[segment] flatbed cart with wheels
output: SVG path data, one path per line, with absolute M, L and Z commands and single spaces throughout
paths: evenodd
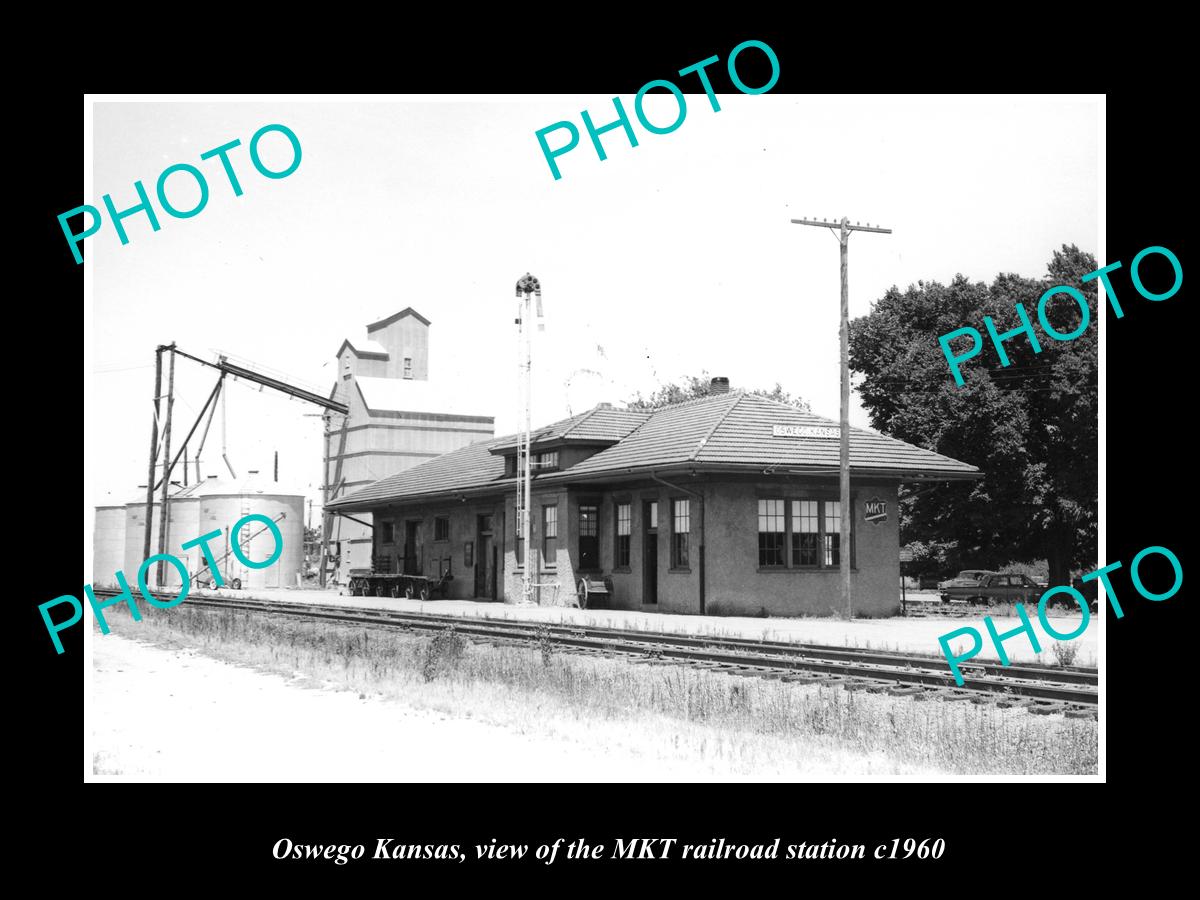
M 454 577 L 448 572 L 438 577 L 414 575 L 375 573 L 352 569 L 349 581 L 349 592 L 351 596 L 402 597 L 410 598 L 419 597 L 422 601 L 444 598 L 447 585 Z

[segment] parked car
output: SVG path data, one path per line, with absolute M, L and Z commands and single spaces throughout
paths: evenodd
M 983 578 L 994 573 L 990 570 L 962 570 L 954 578 L 946 581 L 939 582 L 936 588 L 940 591 L 944 591 L 951 588 L 964 587 L 971 587 L 978 586 Z
M 1002 573 L 987 573 L 975 584 L 948 586 L 940 589 L 941 600 L 948 603 L 953 599 L 986 603 L 990 605 L 1001 602 L 1013 603 L 1020 602 L 1036 602 L 1045 589 L 1024 574 Z

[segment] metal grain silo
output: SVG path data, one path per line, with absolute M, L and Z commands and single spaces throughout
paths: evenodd
M 304 494 L 262 477 L 253 469 L 244 478 L 236 480 L 211 477 L 198 485 L 193 494 L 199 501 L 195 537 L 218 529 L 222 536 L 210 543 L 224 582 L 231 585 L 238 578 L 243 589 L 264 588 L 296 588 L 304 566 Z M 275 522 L 284 540 L 280 557 L 268 568 L 256 569 L 243 565 L 229 549 L 230 531 L 237 522 L 249 513 L 263 515 Z M 243 528 L 240 534 L 244 554 L 253 561 L 264 561 L 275 549 L 272 533 L 260 522 L 251 522 Z M 211 574 L 204 572 L 200 582 L 206 587 Z M 197 571 L 202 563 L 198 562 L 193 572 Z
M 123 504 L 96 506 L 93 537 L 93 561 L 91 583 L 96 586 L 115 586 L 115 572 L 124 568 L 125 551 L 126 509 Z
M 189 573 L 194 573 L 202 560 L 198 548 L 184 552 L 180 546 L 199 535 L 200 502 L 196 492 L 200 485 L 194 484 L 184 488 L 175 487 L 171 493 L 169 504 L 169 521 L 165 552 L 187 562 Z M 141 486 L 135 499 L 125 505 L 124 514 L 125 525 L 123 563 L 122 569 L 129 584 L 135 591 L 137 574 L 146 557 L 144 550 L 146 505 L 145 498 L 145 486 Z M 161 507 L 157 493 L 152 508 L 150 555 L 158 554 Z M 164 564 L 165 582 L 168 587 L 178 587 L 180 583 L 179 573 L 173 565 Z M 150 585 L 156 585 L 156 567 L 152 567 L 146 577 Z

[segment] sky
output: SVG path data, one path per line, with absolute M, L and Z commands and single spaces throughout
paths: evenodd
M 838 242 L 826 230 L 791 225 L 790 218 L 841 218 L 892 228 L 893 234 L 855 233 L 849 247 L 850 317 L 865 315 L 888 288 L 962 275 L 989 282 L 1001 271 L 1040 278 L 1054 249 L 1070 242 L 1099 255 L 1100 98 L 833 97 L 720 94 L 716 113 L 703 94 L 687 95 L 687 116 L 672 134 L 651 135 L 633 119 L 637 148 L 617 129 L 601 136 L 609 158 L 600 162 L 580 121 L 585 108 L 598 126 L 615 118 L 611 95 L 246 102 L 96 102 L 93 109 L 92 205 L 109 193 L 118 211 L 136 204 L 135 180 L 152 196 L 161 171 L 188 162 L 206 174 L 209 204 L 191 219 L 170 218 L 155 204 L 162 228 L 155 233 L 143 213 L 124 219 L 130 242 L 122 247 L 110 220 L 84 244 L 92 309 L 85 427 L 105 440 L 89 442 L 85 463 L 86 505 L 132 500 L 146 480 L 155 345 L 170 343 L 206 360 L 222 353 L 283 374 L 296 383 L 327 395 L 336 377 L 335 352 L 345 338 L 362 340 L 366 325 L 410 306 L 430 320 L 430 381 L 481 415 L 495 416 L 497 435 L 516 430 L 519 413 L 515 281 L 529 271 L 542 282 L 546 326 L 534 349 L 534 425 L 546 423 L 605 401 L 618 404 L 689 374 L 726 375 L 733 387 L 770 388 L 777 382 L 831 420 L 838 418 Z M 204 474 L 219 474 L 222 432 L 235 469 L 269 471 L 278 450 L 281 482 L 320 502 L 322 424 L 317 407 L 240 382 L 228 391 L 224 431 L 218 413 L 202 463 Z M 303 147 L 300 166 L 284 179 L 263 178 L 247 156 L 251 135 L 273 122 L 289 126 Z M 216 374 L 181 358 L 176 367 L 175 448 L 205 401 Z M 582 143 L 558 159 L 563 178 L 553 179 L 534 132 L 564 119 L 577 124 Z M 243 144 L 229 153 L 244 193 L 235 197 L 217 159 L 201 161 L 199 154 L 236 139 Z M 282 170 L 292 159 L 287 140 L 273 132 L 259 145 L 265 165 Z M 199 190 L 185 173 L 167 181 L 168 198 L 180 209 L 194 206 Z M 665 125 L 678 115 L 672 96 L 647 97 L 648 119 Z M 864 428 L 869 420 L 854 397 L 850 423 Z

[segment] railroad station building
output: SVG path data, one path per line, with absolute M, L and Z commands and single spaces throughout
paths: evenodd
M 840 553 L 849 552 L 856 615 L 887 616 L 899 610 L 899 537 L 896 491 L 901 483 L 974 479 L 981 473 L 973 466 L 865 429 L 851 429 L 851 539 L 849 548 L 840 548 L 839 424 L 758 395 L 727 390 L 727 380 L 714 378 L 714 395 L 649 411 L 615 409 L 605 404 L 532 432 L 531 565 L 539 604 L 570 605 L 583 576 L 607 579 L 613 588 L 602 605 L 635 610 L 716 615 L 826 615 L 838 610 Z M 518 534 L 516 435 L 476 442 L 351 492 L 328 505 L 332 514 L 372 516 L 374 558 L 379 570 L 431 576 L 452 573 L 445 596 L 515 602 L 522 600 L 524 548 Z

